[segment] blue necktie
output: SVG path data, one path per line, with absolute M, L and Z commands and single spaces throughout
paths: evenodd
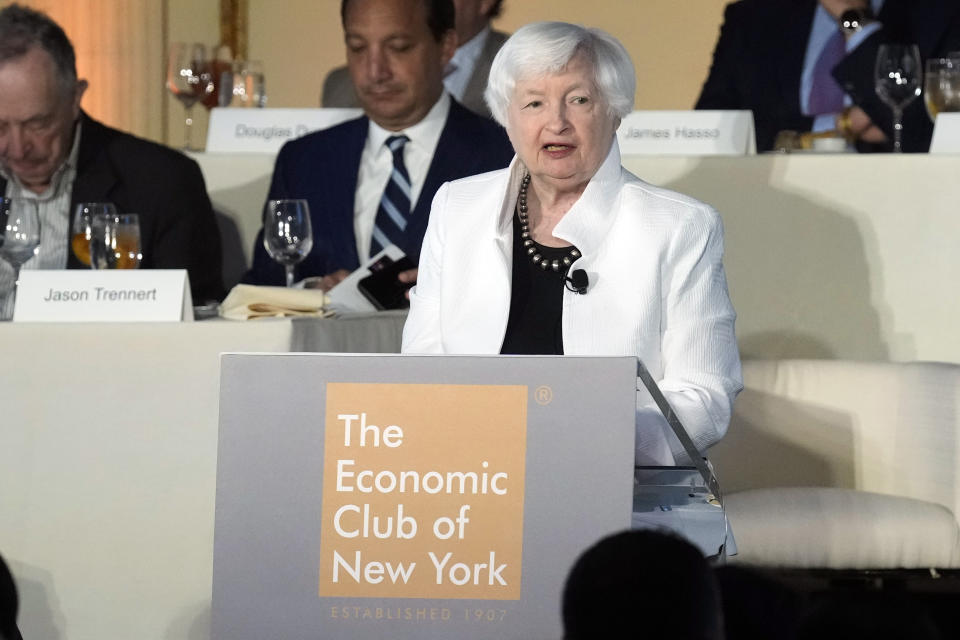
M 842 32 L 837 30 L 826 43 L 814 67 L 811 90 L 808 103 L 808 115 L 816 115 L 841 112 L 844 107 L 844 92 L 831 73 L 834 67 L 842 60 L 846 53 L 845 38 Z
M 370 257 L 374 256 L 390 244 L 401 245 L 411 209 L 411 184 L 403 159 L 403 147 L 409 140 L 405 135 L 390 136 L 385 143 L 393 155 L 393 168 L 379 205 L 374 225 L 370 250 Z

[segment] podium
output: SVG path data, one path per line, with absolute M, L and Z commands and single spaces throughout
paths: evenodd
M 645 374 L 633 357 L 476 356 L 277 354 L 225 354 L 221 361 L 221 399 L 214 544 L 212 638 L 520 638 L 561 636 L 559 605 L 565 575 L 578 555 L 602 536 L 639 524 L 668 524 L 672 516 L 705 509 L 723 516 L 714 477 L 701 474 L 699 455 L 691 467 L 655 469 L 652 476 L 633 466 L 637 389 Z M 712 540 L 705 546 L 714 554 L 723 552 L 723 543 Z

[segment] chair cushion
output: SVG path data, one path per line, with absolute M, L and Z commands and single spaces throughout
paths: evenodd
M 944 506 L 915 499 L 840 488 L 803 487 L 789 488 L 752 489 L 725 495 L 724 504 L 740 553 L 730 561 L 759 565 L 798 568 L 874 569 L 913 568 L 951 568 L 960 566 L 960 528 L 952 512 Z

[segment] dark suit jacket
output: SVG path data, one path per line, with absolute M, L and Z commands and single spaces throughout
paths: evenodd
M 354 270 L 360 266 L 354 231 L 354 204 L 361 156 L 368 132 L 369 119 L 362 117 L 331 128 L 312 133 L 284 144 L 277 158 L 268 199 L 305 198 L 309 204 L 314 237 L 313 250 L 296 268 L 297 278 L 323 275 L 339 269 Z M 513 152 L 504 130 L 492 121 L 477 115 L 451 100 L 450 110 L 427 174 L 425 182 L 406 228 L 404 241 L 398 245 L 414 262 L 418 261 L 433 196 L 442 183 L 459 178 L 506 167 L 512 158 Z M 271 259 L 263 246 L 261 229 L 254 247 L 253 267 L 242 280 L 247 283 L 280 285 L 285 282 L 283 268 Z
M 777 132 L 786 129 L 809 132 L 813 119 L 801 114 L 800 89 L 804 58 L 818 0 L 740 0 L 727 6 L 711 69 L 696 105 L 697 109 L 751 109 L 754 113 L 758 150 L 771 150 Z M 960 3 L 955 0 L 886 0 L 878 17 L 884 27 L 869 37 L 834 69 L 834 75 L 850 96 L 892 140 L 892 118 L 890 108 L 880 101 L 874 90 L 874 64 L 878 47 L 885 42 L 917 43 L 923 60 L 960 49 Z M 903 145 L 905 151 L 927 151 L 933 127 L 918 97 L 905 111 Z M 890 144 L 880 149 L 872 149 L 865 145 L 861 150 L 889 150 Z
M 477 61 L 460 103 L 475 113 L 488 117 L 492 116 L 483 98 L 493 58 L 510 35 L 492 29 L 477 60 Z M 357 108 L 361 106 L 357 97 L 347 67 L 337 67 L 328 74 L 323 83 L 321 106 L 327 108 Z
M 189 271 L 193 300 L 198 303 L 223 297 L 220 235 L 202 175 L 196 162 L 177 151 L 106 126 L 82 113 L 77 172 L 71 196 L 71 223 L 78 202 L 113 202 L 119 212 L 138 213 L 143 257 L 140 268 L 185 268 Z M 67 266 L 72 269 L 87 268 L 70 251 Z M 0 178 L 0 194 L 6 187 L 6 181 Z

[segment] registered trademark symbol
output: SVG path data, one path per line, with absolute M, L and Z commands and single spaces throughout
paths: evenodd
M 534 395 L 536 402 L 541 405 L 549 404 L 553 398 L 553 393 L 551 387 L 545 385 L 537 388 Z

